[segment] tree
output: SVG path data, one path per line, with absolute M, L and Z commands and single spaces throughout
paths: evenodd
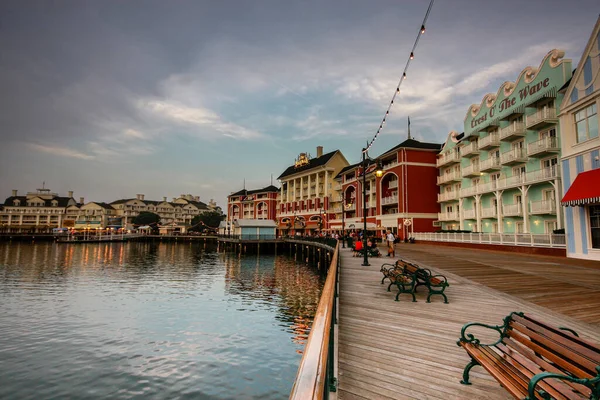
M 202 231 L 206 229 L 214 229 L 218 228 L 219 224 L 223 219 L 224 216 L 220 213 L 216 211 L 208 211 L 194 217 L 191 222 L 192 227 L 188 230 L 195 231 Z
M 132 220 L 132 224 L 140 226 L 144 225 L 157 224 L 160 220 L 160 216 L 154 213 L 150 212 L 140 212 L 138 216 L 137 216 Z

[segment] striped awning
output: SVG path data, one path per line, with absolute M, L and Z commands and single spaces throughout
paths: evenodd
M 533 104 L 544 98 L 555 98 L 556 96 L 556 88 L 553 87 L 545 91 L 541 91 L 531 96 L 527 97 L 526 102 L 526 106 L 529 107 Z
M 575 180 L 561 201 L 561 204 L 565 206 L 581 206 L 596 203 L 600 203 L 600 169 L 597 169 L 579 173 Z

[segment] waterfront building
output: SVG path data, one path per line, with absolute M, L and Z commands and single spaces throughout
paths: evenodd
M 77 230 L 94 230 L 110 228 L 120 228 L 120 219 L 116 222 L 116 210 L 109 204 L 101 202 L 90 202 L 80 206 L 71 206 L 74 207 L 66 211 L 75 211 L 77 208 L 77 213 L 73 228 Z
M 436 201 L 437 188 L 436 183 L 437 174 L 436 159 L 442 144 L 421 142 L 410 138 L 386 151 L 371 162 L 367 168 L 366 183 L 366 211 L 363 215 L 363 184 L 362 163 L 346 166 L 335 178 L 341 188 L 338 196 L 342 203 L 335 208 L 336 218 L 330 225 L 332 229 L 342 229 L 342 224 L 347 229 L 363 229 L 365 217 L 367 221 L 367 229 L 382 231 L 389 230 L 402 239 L 409 238 L 414 231 L 429 232 L 436 230 L 433 223 L 437 220 L 439 207 Z M 383 168 L 383 175 L 379 179 L 375 174 L 375 165 L 379 160 Z
M 67 196 L 60 196 L 49 189 L 43 187 L 33 192 L 29 192 L 24 196 L 19 196 L 17 190 L 13 190 L 11 196 L 6 199 L 0 213 L 0 232 L 7 233 L 51 233 L 52 229 L 62 227 L 66 212 L 67 207 L 74 206 L 77 204 L 73 196 L 73 192 L 69 191 Z
M 567 257 L 600 260 L 600 144 L 598 114 L 600 106 L 600 17 L 596 24 L 570 83 L 565 89 L 561 109 L 560 118 L 563 184 L 565 195 L 561 202 L 565 207 L 567 246 Z
M 115 209 L 115 215 L 121 218 L 121 225 L 127 229 L 132 229 L 132 220 L 142 212 L 150 212 L 159 215 L 161 225 L 169 225 L 173 232 L 185 233 L 191 226 L 191 222 L 194 217 L 208 211 L 221 211 L 212 198 L 208 205 L 200 201 L 200 197 L 187 194 L 183 194 L 178 198 L 173 198 L 171 202 L 167 201 L 167 197 L 163 197 L 163 201 L 149 200 L 145 200 L 145 194 L 137 194 L 136 198 L 124 199 L 114 201 L 109 204 Z
M 562 190 L 560 169 L 558 163 L 560 156 L 561 132 L 558 122 L 559 108 L 563 95 L 559 90 L 572 76 L 571 60 L 563 59 L 564 51 L 552 50 L 544 58 L 538 68 L 528 67 L 521 72 L 515 82 L 504 82 L 496 93 L 487 94 L 480 104 L 471 105 L 468 109 L 464 121 L 464 133 L 451 132 L 437 160 L 439 193 L 438 198 L 441 208 L 439 220 L 444 230 L 460 229 L 478 232 L 517 233 L 550 233 L 564 226 L 560 202 Z
M 278 226 L 280 231 L 287 234 L 307 233 L 319 230 L 329 229 L 329 220 L 335 217 L 335 213 L 341 206 L 341 200 L 339 196 L 339 183 L 334 179 L 343 168 L 350 165 L 339 149 L 323 155 L 323 146 L 318 146 L 316 150 L 316 157 L 312 158 L 309 153 L 301 153 L 292 165 L 288 166 L 278 178 L 281 183 L 278 212 Z
M 275 221 L 277 220 L 277 205 L 280 189 L 272 185 L 270 185 L 264 188 L 252 190 L 243 189 L 228 196 L 228 221 L 232 221 L 242 219 L 269 219 Z

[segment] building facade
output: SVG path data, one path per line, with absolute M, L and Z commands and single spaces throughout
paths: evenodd
M 243 189 L 228 196 L 228 221 L 233 221 L 243 219 L 265 219 L 277 221 L 277 206 L 280 189 L 272 185 L 270 185 L 264 188 L 252 190 Z
M 6 199 L 3 206 L 0 210 L 0 232 L 5 233 L 51 233 L 52 229 L 62 227 L 65 219 L 67 207 L 78 206 L 73 196 L 73 192 L 69 191 L 67 196 L 61 196 L 44 187 L 42 189 L 38 189 L 34 192 L 29 192 L 24 196 L 19 196 L 17 190 L 13 190 L 11 196 Z
M 437 220 L 439 207 L 436 201 L 437 188 L 436 183 L 437 174 L 436 159 L 442 144 L 426 143 L 412 139 L 408 139 L 371 161 L 366 172 L 366 211 L 363 211 L 363 182 L 362 163 L 347 166 L 335 177 L 341 187 L 339 198 L 343 201 L 335 208 L 336 218 L 330 225 L 335 229 L 363 229 L 365 217 L 368 229 L 380 231 L 390 230 L 403 239 L 410 237 L 414 231 L 421 232 L 430 232 L 436 229 L 433 224 Z M 383 176 L 377 177 L 375 173 L 376 162 L 380 162 L 383 168 Z
M 567 256 L 587 259 L 600 260 L 600 144 L 598 114 L 600 106 L 600 17 L 593 30 L 574 75 L 564 93 L 560 115 L 563 186 L 565 195 L 561 202 L 565 207 L 567 246 Z
M 323 147 L 318 145 L 316 157 L 312 158 L 308 153 L 301 153 L 292 165 L 288 167 L 278 178 L 281 183 L 278 212 L 278 229 L 285 234 L 307 233 L 329 228 L 329 221 L 335 217 L 335 213 L 342 203 L 339 194 L 339 183 L 334 179 L 339 172 L 349 164 L 343 154 L 338 150 L 323 154 Z
M 561 134 L 558 122 L 559 106 L 564 95 L 559 91 L 572 76 L 571 60 L 563 60 L 564 52 L 552 49 L 544 58 L 538 68 L 528 67 L 522 71 L 515 82 L 505 82 L 495 94 L 491 93 L 485 96 L 481 103 L 470 106 L 464 120 L 464 133 L 451 132 L 437 160 L 439 193 L 438 200 L 441 206 L 439 220 L 444 230 L 465 230 L 477 232 L 514 233 L 550 233 L 565 226 L 560 203 L 562 188 L 559 163 L 560 157 Z

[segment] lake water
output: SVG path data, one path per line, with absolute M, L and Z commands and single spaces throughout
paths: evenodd
M 47 243 L 33 244 L 0 242 L 0 399 L 283 399 L 289 395 L 324 281 L 315 270 L 284 255 L 239 256 L 215 252 L 215 247 L 198 244 L 149 243 L 59 244 Z

